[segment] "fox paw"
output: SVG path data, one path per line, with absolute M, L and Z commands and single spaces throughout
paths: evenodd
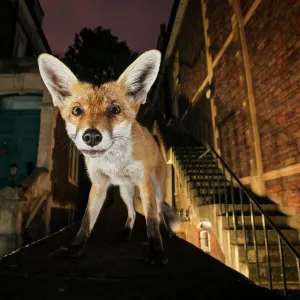
M 165 254 L 163 250 L 159 250 L 153 251 L 155 250 L 151 250 L 149 251 L 149 255 L 147 261 L 147 262 L 152 265 L 166 265 L 168 263 L 168 259 L 165 255 Z
M 123 241 L 127 241 L 130 240 L 132 232 L 132 230 L 128 227 L 124 227 L 121 231 L 119 237 L 119 239 Z

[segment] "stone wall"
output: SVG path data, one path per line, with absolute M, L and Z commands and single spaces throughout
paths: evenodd
M 20 190 L 18 189 L 12 189 L 11 187 L 7 187 L 0 190 L 0 257 L 11 252 L 17 248 L 22 245 L 22 213 L 25 200 L 19 196 Z

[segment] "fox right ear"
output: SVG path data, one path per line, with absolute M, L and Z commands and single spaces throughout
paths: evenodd
M 161 60 L 161 53 L 156 50 L 151 50 L 146 52 L 136 59 L 123 73 L 118 80 L 118 82 L 125 91 L 127 95 L 131 96 L 134 102 L 138 104 L 144 104 L 146 100 L 148 93 L 156 78 L 158 74 Z
M 68 67 L 59 60 L 53 56 L 48 54 L 41 54 L 38 58 L 38 63 L 41 76 L 52 97 L 54 106 L 63 105 L 66 97 L 71 96 L 71 92 L 74 86 L 78 81 L 75 75 L 71 71 Z

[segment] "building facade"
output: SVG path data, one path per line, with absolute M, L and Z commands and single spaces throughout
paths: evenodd
M 266 274 L 272 269 L 275 284 L 282 284 L 277 238 L 268 244 L 274 254 L 271 268 L 266 263 L 268 255 L 264 247 L 269 243 L 264 238 L 262 216 L 269 214 L 277 227 L 274 236 L 281 231 L 295 248 L 295 254 L 299 249 L 300 225 L 300 150 L 299 146 L 300 122 L 300 45 L 299 40 L 300 28 L 297 24 L 299 17 L 300 1 L 262 0 L 221 0 L 177 0 L 174 4 L 167 29 L 162 25 L 157 48 L 163 52 L 162 66 L 155 88 L 153 101 L 166 120 L 160 124 L 157 118 L 153 132 L 162 148 L 168 167 L 173 170 L 173 179 L 168 178 L 167 183 L 170 204 L 173 196 L 176 210 L 188 221 L 178 235 L 262 285 L 272 281 Z M 199 143 L 186 144 L 184 149 L 179 147 L 176 134 L 170 147 L 165 144 L 164 135 L 175 123 Z M 263 214 L 251 212 L 248 196 L 243 198 L 237 184 L 233 186 L 232 177 L 226 168 L 222 169 L 223 161 L 245 187 L 256 194 L 256 199 L 262 208 Z M 289 262 L 290 274 L 296 271 L 299 263 L 294 259 Z M 288 279 L 288 286 L 292 289 L 296 287 L 297 277 Z M 242 206 L 233 207 L 242 199 L 248 201 L 246 211 Z M 254 231 L 259 238 L 254 242 L 250 236 Z M 212 148 L 222 161 L 213 154 Z M 257 261 L 257 272 L 254 265 Z M 252 251 L 256 246 L 257 252 Z
M 280 205 L 282 210 L 295 217 L 293 221 L 299 225 L 300 205 L 300 157 L 299 136 L 300 130 L 299 97 L 300 71 L 299 67 L 300 59 L 299 27 L 297 23 L 299 15 L 299 1 L 262 1 L 258 0 L 238 1 L 192 0 L 188 1 L 177 1 L 177 11 L 165 52 L 163 67 L 173 102 L 162 108 L 167 113 L 172 110 L 188 130 L 204 144 L 208 144 L 215 148 L 225 161 L 246 186 L 250 187 L 260 195 L 266 195 Z M 205 93 L 211 84 L 214 92 L 212 100 L 207 100 Z
M 52 53 L 50 48 L 43 32 L 42 25 L 44 13 L 38 0 L 3 0 L 0 4 L 0 37 L 2 42 L 0 48 L 0 212 L 0 256 L 24 244 L 36 240 L 69 224 L 77 217 L 77 209 L 79 205 L 79 200 L 87 196 L 81 187 L 89 185 L 82 166 L 83 162 L 78 152 L 70 142 L 65 131 L 65 126 L 40 76 L 37 63 L 37 56 L 42 53 Z M 86 202 L 86 197 L 82 206 L 83 210 Z

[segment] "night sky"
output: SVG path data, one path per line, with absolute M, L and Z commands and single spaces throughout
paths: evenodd
M 63 54 L 72 43 L 74 38 L 74 34 L 80 31 L 80 29 L 86 26 L 92 28 L 99 26 L 107 29 L 111 29 L 113 34 L 117 36 L 121 40 L 126 40 L 128 45 L 133 51 L 142 52 L 156 47 L 157 39 L 161 23 L 168 23 L 169 18 L 173 2 L 173 0 L 39 0 L 42 6 L 45 14 L 43 28 L 53 53 L 56 54 Z

